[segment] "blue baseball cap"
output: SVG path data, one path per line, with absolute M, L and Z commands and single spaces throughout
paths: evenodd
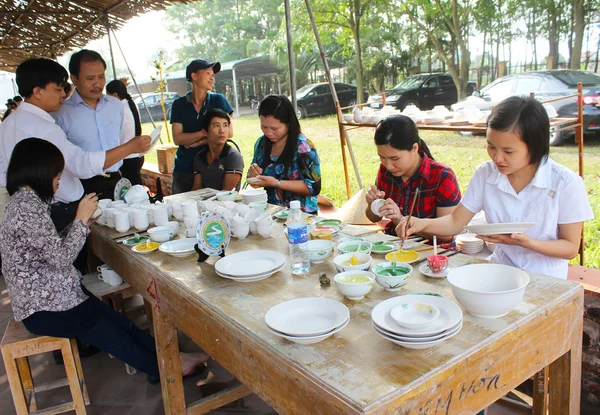
M 199 70 L 207 69 L 212 67 L 215 74 L 221 70 L 221 64 L 218 62 L 209 63 L 208 61 L 204 60 L 197 59 L 192 61 L 186 68 L 186 79 L 191 82 L 191 74 Z

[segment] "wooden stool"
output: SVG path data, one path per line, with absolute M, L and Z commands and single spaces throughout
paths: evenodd
M 17 322 L 11 319 L 7 327 L 0 345 L 1 350 L 13 399 L 17 414 L 29 414 L 33 412 L 37 414 L 56 414 L 75 410 L 76 414 L 86 414 L 85 406 L 90 403 L 75 339 L 59 338 L 47 336 L 38 336 L 30 333 L 21 322 Z M 61 350 L 67 377 L 63 379 L 34 386 L 29 363 L 26 357 L 56 350 Z M 69 386 L 73 401 L 41 410 L 37 409 L 35 393 L 65 386 Z

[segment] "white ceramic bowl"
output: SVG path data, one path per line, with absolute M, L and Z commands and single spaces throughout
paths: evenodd
M 258 234 L 264 238 L 270 237 L 274 230 L 274 225 L 272 224 L 268 224 L 270 225 L 263 225 L 261 226 L 257 225 L 257 230 Z
M 171 226 L 173 229 L 174 235 L 176 235 L 178 233 L 180 224 L 179 223 L 178 221 L 170 221 L 164 226 Z
M 235 201 L 237 197 L 238 193 L 237 191 L 233 190 L 232 191 L 228 191 L 218 192 L 216 195 L 218 200 L 221 201 Z
M 351 114 L 343 114 L 343 118 L 346 123 L 351 123 L 353 120 L 353 115 Z
M 337 271 L 341 273 L 341 272 L 352 271 L 368 271 L 371 265 L 372 259 L 370 255 L 363 253 L 349 253 L 347 254 L 342 254 L 335 257 L 333 261 Z M 358 264 L 356 265 L 344 265 L 349 262 L 355 254 Z
M 390 316 L 401 326 L 411 329 L 421 329 L 426 327 L 439 317 L 440 313 L 439 309 L 433 305 L 420 302 L 405 304 L 400 304 L 394 307 L 390 312 Z
M 333 248 L 333 242 L 328 240 L 309 240 L 307 244 L 307 248 L 309 259 L 311 263 L 321 263 L 327 258 L 331 255 Z
M 527 285 L 530 281 L 529 274 L 517 268 L 499 264 L 473 264 L 456 268 L 450 271 L 447 278 L 452 287 L 453 293 L 458 302 L 473 316 L 484 318 L 498 318 L 507 314 L 521 302 Z
M 334 281 L 339 292 L 347 298 L 351 300 L 359 300 L 369 293 L 373 287 L 375 278 L 373 273 L 366 271 L 346 271 L 338 274 L 334 276 Z M 367 276 L 370 281 L 362 283 L 345 283 L 341 281 L 346 278 L 355 276 Z
M 401 290 L 402 286 L 407 284 L 413 270 L 411 265 L 403 263 L 396 263 L 397 269 L 403 268 L 407 271 L 398 275 L 392 276 L 382 274 L 382 271 L 392 267 L 392 262 L 384 262 L 374 266 L 372 270 L 376 277 L 376 281 L 384 290 L 392 292 Z
M 367 241 L 346 241 L 339 243 L 337 247 L 340 252 L 345 254 L 346 253 L 352 253 L 359 252 L 367 254 L 371 254 L 372 243 Z
M 155 242 L 159 242 L 159 243 L 168 241 L 175 235 L 173 226 L 167 225 L 159 226 L 148 229 L 148 234 L 151 240 Z
M 267 205 L 267 202 L 265 201 L 262 201 L 258 202 L 252 202 L 247 205 L 252 209 L 254 209 L 262 213 L 264 213 L 266 209 Z

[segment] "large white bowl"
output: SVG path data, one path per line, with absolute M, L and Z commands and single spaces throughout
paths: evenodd
M 529 274 L 517 268 L 499 264 L 473 264 L 460 267 L 450 271 L 447 278 L 452 287 L 453 293 L 458 302 L 473 316 L 484 318 L 498 318 L 507 314 L 521 302 L 527 285 L 530 281 Z
M 331 255 L 333 248 L 333 242 L 328 240 L 309 240 L 307 243 L 307 248 L 309 259 L 312 263 L 321 263 L 327 258 Z
M 366 271 L 348 271 L 337 274 L 333 277 L 337 288 L 340 293 L 350 300 L 360 300 L 371 291 L 374 285 L 375 276 L 373 273 Z M 354 275 L 363 275 L 369 278 L 368 282 L 354 284 L 341 282 L 344 277 L 351 276 Z
M 333 261 L 336 269 L 338 272 L 355 271 L 368 271 L 371 265 L 372 259 L 370 255 L 363 253 L 349 253 L 336 256 Z M 356 255 L 357 262 L 360 262 L 360 264 L 354 265 L 344 265 L 342 264 L 349 262 L 354 255 Z

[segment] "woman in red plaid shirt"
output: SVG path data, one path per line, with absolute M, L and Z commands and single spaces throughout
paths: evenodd
M 412 215 L 419 218 L 435 218 L 451 214 L 462 198 L 455 174 L 450 167 L 435 161 L 424 141 L 420 138 L 416 125 L 410 118 L 403 115 L 393 115 L 386 118 L 377 126 L 374 139 L 381 162 L 375 185 L 370 186 L 366 195 L 366 216 L 373 222 L 379 222 L 384 217 L 391 220 L 385 227 L 385 233 L 396 235 L 395 228 L 409 211 L 415 192 L 419 187 L 419 195 Z M 385 199 L 384 205 L 379 209 L 379 216 L 372 212 L 371 205 L 376 199 Z

